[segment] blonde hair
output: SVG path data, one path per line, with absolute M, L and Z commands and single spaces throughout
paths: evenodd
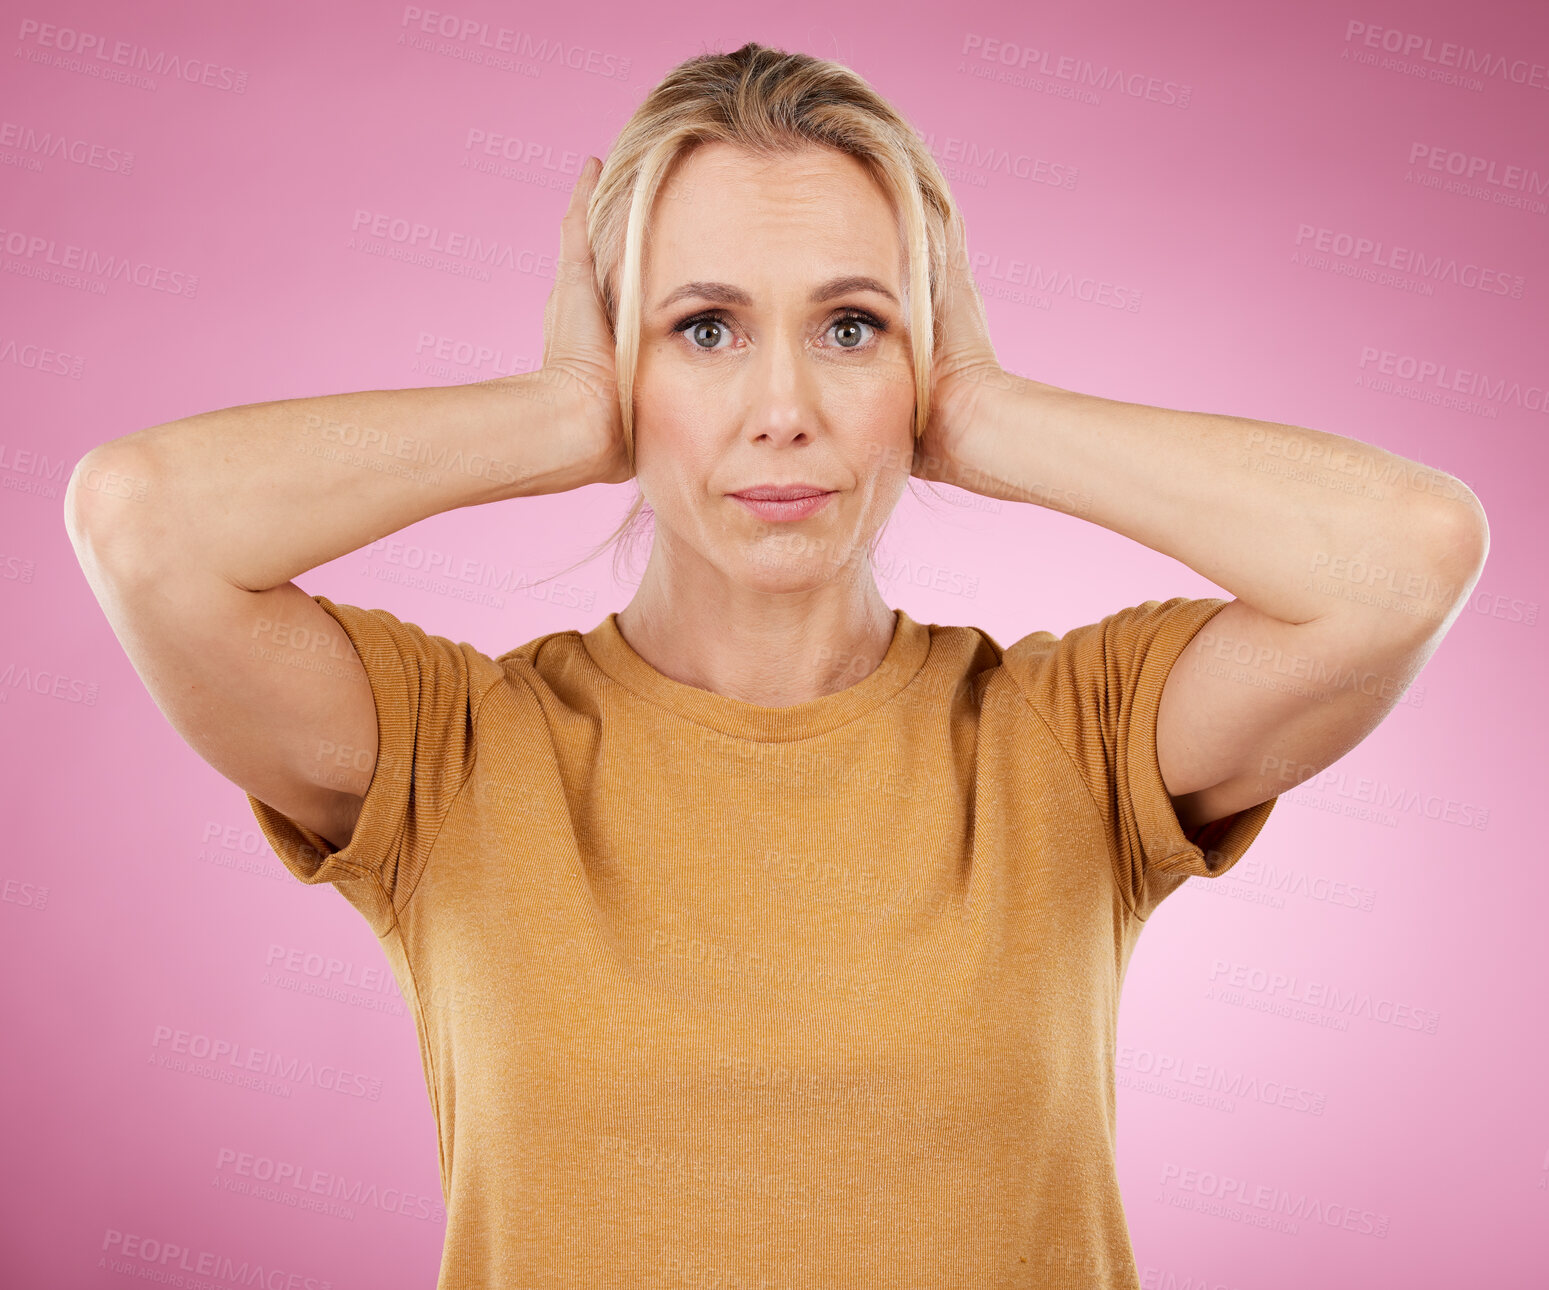
M 907 296 L 915 391 L 914 440 L 919 441 L 930 409 L 932 360 L 940 338 L 941 294 L 949 248 L 956 246 L 962 218 L 936 162 L 909 123 L 855 71 L 839 63 L 750 42 L 731 53 L 705 53 L 676 65 L 641 103 L 610 149 L 587 207 L 587 226 L 597 281 L 615 338 L 615 369 L 626 450 L 634 461 L 633 392 L 640 344 L 644 249 L 650 233 L 649 215 L 675 164 L 702 143 L 726 142 L 761 158 L 787 156 L 813 146 L 834 148 L 855 158 L 888 196 L 899 216 L 908 265 Z M 622 523 L 580 564 L 589 560 L 631 528 L 647 505 L 639 493 Z

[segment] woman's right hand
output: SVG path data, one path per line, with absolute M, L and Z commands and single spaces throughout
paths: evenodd
M 560 249 L 554 283 L 545 308 L 542 377 L 557 393 L 558 405 L 565 409 L 566 433 L 577 434 L 579 447 L 596 462 L 594 482 L 623 483 L 635 475 L 624 441 L 622 419 L 619 411 L 613 335 L 598 288 L 587 230 L 587 205 L 601 169 L 600 159 L 588 157 L 574 186 L 561 225 Z

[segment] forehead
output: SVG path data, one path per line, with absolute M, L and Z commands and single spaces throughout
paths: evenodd
M 747 287 L 757 296 L 762 290 L 793 285 L 793 274 L 807 280 L 849 273 L 876 276 L 901 296 L 905 272 L 902 232 L 889 198 L 856 159 L 834 149 L 813 147 L 795 154 L 771 158 L 756 157 L 727 143 L 716 142 L 699 146 L 673 168 L 656 200 L 644 263 L 647 305 L 684 280 L 716 280 Z

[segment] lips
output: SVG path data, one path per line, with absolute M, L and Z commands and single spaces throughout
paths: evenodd
M 804 484 L 794 485 L 762 485 L 732 494 L 734 496 L 757 501 L 789 501 L 823 495 L 832 491 Z

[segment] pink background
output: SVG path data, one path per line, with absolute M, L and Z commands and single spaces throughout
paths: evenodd
M 741 7 L 463 4 L 452 16 L 522 34 L 515 67 L 478 64 L 479 36 L 429 36 L 392 4 L 14 4 L 0 37 L 4 431 L 0 431 L 0 709 L 10 843 L 0 864 L 6 1166 L 0 1201 L 0 1283 L 116 1287 L 161 1244 L 349 1287 L 433 1285 L 443 1237 L 434 1128 L 412 1029 L 371 931 L 333 890 L 300 886 L 268 851 L 239 791 L 183 744 L 141 685 L 75 563 L 60 510 L 70 466 L 94 444 L 200 411 L 277 398 L 470 381 L 537 366 L 560 215 L 584 155 L 602 154 L 648 88 L 677 60 L 751 39 L 846 61 L 894 101 L 927 138 L 964 206 L 998 353 L 1007 368 L 1062 386 L 1149 404 L 1246 416 L 1353 436 L 1458 475 L 1486 504 L 1494 549 L 1470 604 L 1404 701 L 1372 736 L 1318 779 L 1288 793 L 1234 876 L 1176 892 L 1143 935 L 1129 974 L 1120 1030 L 1120 1173 L 1143 1286 L 1244 1290 L 1316 1286 L 1524 1287 L 1549 1281 L 1543 842 L 1529 811 L 1544 772 L 1544 385 L 1549 382 L 1549 19 L 1541 2 L 1243 5 L 791 4 L 749 23 Z M 920 621 L 980 625 L 1004 645 L 1038 627 L 1060 632 L 1149 598 L 1228 594 L 1176 561 L 1075 517 L 937 487 L 929 504 L 905 496 L 878 561 L 883 594 Z M 630 598 L 605 557 L 528 592 L 477 600 L 457 578 L 426 583 L 417 566 L 474 559 L 527 580 L 563 569 L 612 529 L 634 493 L 627 484 L 447 513 L 298 579 L 307 591 L 391 612 L 494 655 L 547 631 L 590 627 Z M 161 1065 L 176 1031 L 347 1069 L 378 1097 L 294 1082 L 273 1094 Z M 1520 298 L 1412 274 L 1399 285 L 1364 279 L 1354 256 L 1299 263 L 1303 225 L 1520 275 Z M 482 272 L 435 250 L 420 264 L 351 237 L 359 211 L 508 243 L 519 268 Z M 1207 1208 L 1222 1175 L 1364 1214 L 1355 1230 L 1313 1220 L 1280 1231 Z M 317 1213 L 294 1186 L 261 1195 L 237 1161 L 249 1156 L 375 1191 L 379 1200 Z M 1285 1003 L 1315 982 L 1434 1016 L 1434 1032 Z M 1506 390 L 1451 404 L 1436 379 L 1383 388 L 1382 368 L 1416 361 L 1485 374 Z M 1135 312 L 1015 285 L 1028 266 L 1139 296 Z M 1454 84 L 1436 58 L 1445 42 L 1525 61 Z M 1065 57 L 1136 74 L 1139 92 L 1071 90 Z M 70 247 L 131 262 L 140 278 L 58 273 Z M 1211 987 L 1233 970 L 1298 983 L 1222 999 Z M 1261 1090 L 1188 1101 L 1195 1070 Z M 1444 187 L 1452 157 L 1483 159 L 1477 195 Z M 1422 42 L 1405 69 L 1361 25 Z M 101 55 L 122 40 L 163 69 L 131 71 Z M 439 360 L 460 347 L 493 351 L 481 362 Z M 507 160 L 476 141 L 506 135 Z

